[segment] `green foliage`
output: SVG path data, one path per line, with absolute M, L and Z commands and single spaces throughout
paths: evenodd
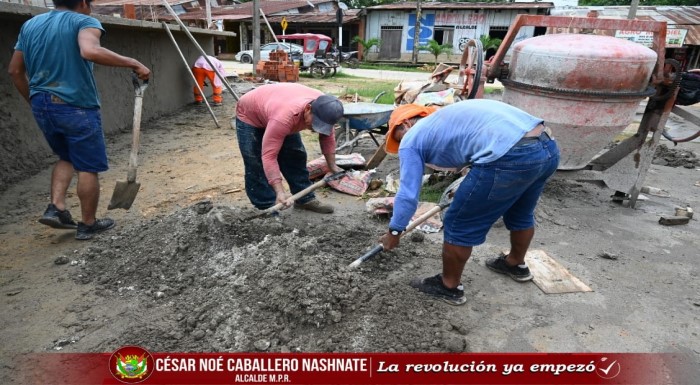
M 700 0 L 639 0 L 639 6 L 656 6 L 660 5 L 673 6 L 696 6 L 700 5 Z M 631 0 L 579 0 L 579 6 L 631 6 Z
M 442 54 L 445 53 L 449 55 L 452 51 L 452 45 L 446 44 L 440 45 L 435 39 L 430 39 L 427 45 L 422 45 L 417 48 L 423 51 L 428 51 L 435 56 L 435 64 L 437 64 L 438 57 Z
M 480 35 L 480 40 L 482 44 L 483 50 L 486 51 L 490 49 L 496 49 L 496 51 L 502 42 L 502 40 L 503 39 L 490 37 L 489 35 Z
M 413 66 L 402 66 L 394 65 L 383 63 L 363 63 L 358 67 L 362 69 L 385 70 L 395 71 L 410 72 L 427 72 L 419 67 Z
M 352 40 L 353 43 L 355 43 L 359 44 L 362 48 L 363 55 L 362 56 L 362 60 L 365 61 L 367 57 L 367 55 L 370 49 L 375 46 L 380 46 L 381 44 L 381 40 L 377 38 L 373 38 L 366 40 L 361 39 L 359 36 L 355 36 Z
M 354 87 L 348 87 L 345 94 L 352 95 L 356 94 L 360 97 L 367 101 L 371 101 L 378 95 L 383 92 L 385 93 L 378 99 L 376 103 L 383 104 L 394 104 L 394 89 L 396 86 L 396 82 L 383 82 L 380 81 L 374 82 L 356 88 Z

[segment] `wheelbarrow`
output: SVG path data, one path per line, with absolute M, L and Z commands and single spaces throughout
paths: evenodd
M 336 129 L 335 133 L 337 146 L 335 151 L 339 154 L 350 153 L 357 144 L 358 140 L 369 135 L 379 148 L 380 144 L 373 134 L 385 135 L 388 130 L 388 121 L 394 109 L 393 105 L 362 102 L 344 104 L 344 116 L 339 122 L 340 127 Z

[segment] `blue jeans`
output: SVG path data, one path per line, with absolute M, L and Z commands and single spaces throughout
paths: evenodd
M 546 182 L 556 171 L 559 161 L 559 149 L 554 140 L 544 134 L 539 137 L 514 146 L 504 156 L 493 162 L 486 164 L 475 164 L 458 188 L 453 200 L 444 217 L 444 241 L 449 244 L 466 247 L 479 245 L 485 242 L 486 236 L 492 225 L 502 216 L 507 229 L 511 231 L 518 231 L 532 228 L 535 224 L 534 211 Z
M 236 118 L 236 128 L 238 142 L 245 168 L 245 182 L 246 194 L 253 205 L 259 209 L 266 209 L 276 204 L 276 193 L 267 181 L 262 162 L 262 145 L 264 129 L 252 126 Z M 296 193 L 310 186 L 309 173 L 306 166 L 307 162 L 307 155 L 299 133 L 287 136 L 280 150 L 277 161 L 281 172 L 288 184 L 292 193 Z M 296 204 L 305 204 L 316 198 L 312 192 L 297 200 Z
M 37 123 L 53 152 L 62 160 L 71 163 L 76 171 L 99 173 L 108 170 L 108 162 L 104 137 L 102 129 L 100 109 L 96 108 L 92 109 L 78 107 L 67 104 L 57 97 L 47 92 L 41 92 L 31 97 L 31 108 Z

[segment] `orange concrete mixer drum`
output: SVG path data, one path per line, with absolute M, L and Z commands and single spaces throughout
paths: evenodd
M 582 169 L 632 122 L 640 101 L 654 93 L 654 88 L 648 86 L 657 58 L 656 52 L 639 44 L 622 39 L 606 36 L 578 34 L 554 34 L 531 38 L 514 45 L 507 79 L 502 79 L 505 89 L 503 100 L 536 116 L 543 118 L 560 145 L 561 159 L 559 169 L 564 170 Z

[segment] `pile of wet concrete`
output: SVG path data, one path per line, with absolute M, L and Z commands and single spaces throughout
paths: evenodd
M 420 247 L 403 247 L 400 253 L 388 252 L 356 270 L 348 270 L 347 265 L 375 243 L 381 226 L 376 222 L 334 217 L 314 224 L 297 215 L 284 213 L 280 218 L 244 219 L 251 214 L 249 210 L 201 202 L 166 217 L 101 237 L 78 258 L 85 260 L 73 277 L 77 283 L 95 284 L 97 295 L 108 301 L 129 299 L 133 304 L 119 316 L 131 319 L 128 329 L 111 331 L 118 345 L 134 344 L 158 351 L 464 351 L 467 326 L 441 315 L 444 304 L 426 298 L 407 284 L 423 258 L 435 258 L 439 253 L 439 244 L 422 243 Z
M 672 167 L 681 167 L 691 169 L 700 167 L 700 160 L 694 152 L 688 150 L 671 148 L 661 143 L 657 148 L 654 155 L 653 163 L 658 165 Z

